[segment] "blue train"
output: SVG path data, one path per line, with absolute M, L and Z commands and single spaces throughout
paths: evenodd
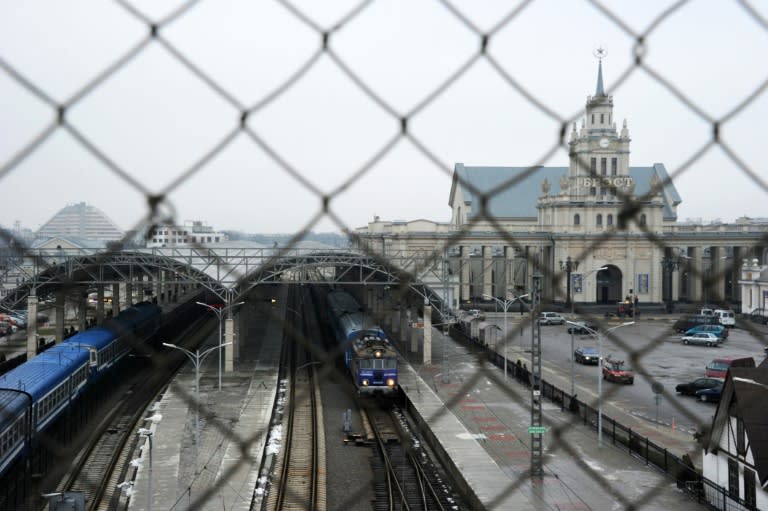
M 4 474 L 17 458 L 24 455 L 35 435 L 50 426 L 87 387 L 93 384 L 105 374 L 139 342 L 147 338 L 157 329 L 161 315 L 160 307 L 151 303 L 143 302 L 126 309 L 100 326 L 75 334 L 0 377 L 0 477 Z
M 337 341 L 345 350 L 345 363 L 353 378 L 356 387 L 360 393 L 370 393 L 393 394 L 398 386 L 398 362 L 397 353 L 382 329 L 372 324 L 370 316 L 366 316 L 357 302 L 349 293 L 334 289 L 327 296 L 328 310 Z

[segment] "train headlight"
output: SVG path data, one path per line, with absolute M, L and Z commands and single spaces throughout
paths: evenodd
M 363 379 L 361 382 L 362 386 L 368 386 L 369 384 L 369 380 L 367 379 Z
M 386 381 L 387 386 L 391 388 L 392 388 L 395 386 L 396 382 L 394 378 L 388 378 Z
M 380 350 L 376 350 L 374 353 L 375 358 L 381 358 L 382 354 L 382 351 Z

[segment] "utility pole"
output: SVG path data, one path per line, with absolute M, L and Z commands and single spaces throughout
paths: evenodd
M 538 319 L 542 278 L 542 274 L 536 273 L 532 276 L 533 284 L 531 315 L 532 338 L 531 345 L 531 420 L 529 431 L 531 435 L 531 478 L 541 479 L 543 475 L 543 442 L 542 438 L 543 430 L 542 420 L 541 389 L 541 328 Z

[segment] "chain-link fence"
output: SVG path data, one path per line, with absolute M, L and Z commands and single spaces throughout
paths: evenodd
M 761 47 L 745 48 L 739 40 L 764 38 L 767 25 L 762 6 L 746 2 L 720 2 L 702 14 L 699 2 L 680 2 L 638 7 L 592 1 L 563 4 L 526 1 L 483 8 L 446 1 L 391 5 L 384 2 L 339 3 L 330 8 L 286 2 L 252 4 L 191 2 L 164 7 L 119 1 L 107 7 L 86 7 L 84 26 L 96 29 L 103 42 L 93 61 L 78 67 L 70 54 L 66 65 L 28 66 L 55 42 L 44 37 L 44 26 L 77 20 L 76 6 L 41 4 L 35 38 L 4 36 L 0 53 L 0 85 L 5 91 L 4 110 L 15 113 L 5 121 L 0 156 L 0 181 L 15 210 L 43 210 L 70 186 L 110 198 L 126 200 L 132 232 L 147 233 L 153 225 L 178 225 L 181 213 L 208 216 L 208 210 L 221 209 L 254 231 L 275 231 L 268 218 L 287 217 L 296 234 L 285 249 L 322 224 L 353 233 L 361 217 L 347 214 L 374 200 L 377 214 L 439 216 L 400 208 L 406 202 L 433 204 L 425 195 L 446 196 L 455 159 L 482 158 L 525 165 L 529 169 L 491 192 L 474 189 L 482 204 L 479 216 L 449 233 L 425 267 L 441 257 L 445 246 L 460 244 L 480 221 L 489 223 L 507 246 L 520 244 L 486 208 L 490 199 L 537 172 L 539 165 L 567 159 L 569 127 L 584 115 L 579 101 L 563 100 L 554 91 L 575 90 L 576 95 L 593 90 L 568 78 L 587 65 L 566 51 L 564 60 L 554 58 L 569 37 L 595 47 L 590 28 L 607 33 L 626 54 L 612 50 L 613 66 L 622 70 L 606 89 L 622 101 L 621 111 L 656 110 L 644 131 L 663 133 L 650 145 L 660 159 L 673 149 L 669 181 L 655 183 L 645 198 L 617 192 L 623 203 L 618 223 L 576 257 L 582 260 L 634 223 L 659 250 L 668 249 L 670 241 L 639 224 L 642 203 L 671 182 L 680 187 L 707 179 L 719 184 L 697 192 L 692 202 L 709 202 L 714 215 L 729 202 L 764 200 L 768 185 L 761 169 L 760 138 L 768 75 L 761 65 Z M 18 230 L 3 229 L 2 237 L 17 258 L 27 254 L 28 243 Z M 531 147 L 511 153 L 503 139 L 520 140 L 526 131 L 550 133 Z M 59 169 L 54 163 L 58 150 L 67 152 L 67 163 L 81 162 L 83 172 Z M 171 88 L 153 73 L 170 66 L 183 79 Z M 700 22 L 703 39 L 692 41 L 669 35 L 677 30 L 686 35 Z M 327 149 L 326 130 L 351 142 Z M 142 115 L 146 133 L 120 129 Z M 543 275 L 556 287 L 566 276 L 562 270 Z M 442 64 L 426 79 L 420 71 L 425 62 Z M 245 165 L 229 156 L 236 149 L 253 160 Z M 655 62 L 653 54 L 669 54 L 668 68 Z M 709 80 L 723 85 L 704 92 L 698 87 Z M 330 85 L 318 86 L 318 76 L 334 75 Z M 445 135 L 438 135 L 446 124 L 463 127 Z M 556 39 L 561 46 L 542 44 L 537 36 Z M 234 70 L 217 64 L 229 59 L 239 62 Z M 146 100 L 154 90 L 164 90 L 161 100 Z M 433 38 L 435 24 L 451 27 Z M 697 68 L 707 70 L 691 81 L 687 75 Z M 674 113 L 679 124 L 670 127 L 665 117 Z M 638 353 L 637 371 L 649 375 Z M 118 29 L 99 21 L 121 19 Z M 236 29 L 209 22 L 228 19 Z M 489 90 L 508 92 L 488 101 Z M 656 95 L 646 102 L 643 91 L 652 89 Z M 765 244 L 765 235 L 757 235 L 753 245 Z M 225 228 L 228 217 L 212 217 Z M 205 41 L 190 51 L 189 40 Z M 188 130 L 189 125 L 206 126 L 205 131 Z M 351 201 L 350 194 L 365 196 L 362 202 Z M 142 102 L 135 115 L 130 101 Z M 579 9 L 579 16 L 569 19 L 570 9 Z M 374 34 L 378 19 L 386 28 Z M 344 165 L 347 172 L 335 173 L 332 168 Z M 466 148 L 466 156 L 447 149 Z M 223 53 L 216 38 L 226 39 Z M 254 200 L 264 208 L 247 207 Z M 509 396 L 523 403 L 521 393 Z M 331 153 L 352 155 L 343 160 Z M 744 76 L 735 70 L 750 67 Z M 18 22 L 29 18 L 8 16 Z

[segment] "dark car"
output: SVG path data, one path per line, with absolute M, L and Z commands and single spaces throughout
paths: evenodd
M 625 383 L 629 384 L 633 384 L 634 380 L 634 373 L 626 364 L 624 360 L 619 360 L 608 357 L 604 362 L 602 370 L 603 379 L 608 381 Z
M 678 394 L 693 396 L 699 390 L 712 388 L 722 384 L 723 380 L 718 378 L 702 377 L 704 378 L 698 378 L 690 382 L 678 384 L 675 389 Z
M 712 315 L 689 315 L 681 318 L 676 321 L 673 326 L 673 329 L 678 332 L 683 333 L 690 329 L 700 325 L 706 325 L 710 324 L 713 325 L 718 324 L 718 318 Z
M 688 330 L 683 335 L 691 335 L 702 332 L 709 333 L 714 333 L 723 341 L 727 338 L 729 334 L 729 330 L 725 326 L 721 325 L 699 325 Z
M 582 346 L 577 348 L 574 352 L 574 360 L 579 363 L 586 364 L 597 365 L 599 360 L 599 354 L 598 350 L 594 347 L 586 346 Z
M 588 321 L 578 321 L 573 323 L 569 323 L 569 327 L 567 328 L 567 332 L 569 333 L 590 335 L 594 334 L 598 330 L 598 326 Z
M 720 400 L 722 392 L 723 387 L 723 383 L 720 383 L 718 386 L 710 388 L 700 390 L 695 393 L 696 398 L 704 402 L 709 402 L 716 403 Z

